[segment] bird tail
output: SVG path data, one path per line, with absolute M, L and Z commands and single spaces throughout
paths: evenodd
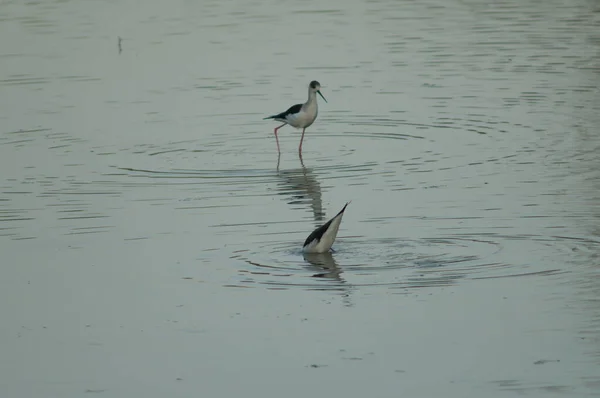
M 276 117 L 278 115 L 274 115 L 267 117 L 263 118 L 263 120 L 272 119 Z
M 339 211 L 337 215 L 336 216 L 336 217 L 343 213 L 344 213 L 344 212 L 346 208 L 352 201 L 350 201 L 352 200 L 348 201 L 342 209 L 343 210 Z

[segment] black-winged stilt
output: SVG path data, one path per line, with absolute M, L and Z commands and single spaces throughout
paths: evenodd
M 339 213 L 325 224 L 312 232 L 306 240 L 303 246 L 303 253 L 324 253 L 330 250 L 336 238 L 342 219 L 345 210 L 349 203 L 348 201 Z
M 283 122 L 283 124 L 275 128 L 274 133 L 276 138 L 278 153 L 280 150 L 277 133 L 280 128 L 288 124 L 296 128 L 303 128 L 302 135 L 299 147 L 299 153 L 301 153 L 304 134 L 306 128 L 313 124 L 318 115 L 318 107 L 316 95 L 318 93 L 326 103 L 327 101 L 320 91 L 321 87 L 319 81 L 312 81 L 309 85 L 309 93 L 307 102 L 303 104 L 298 104 L 294 105 L 284 112 L 264 118 L 263 120 L 272 119 Z

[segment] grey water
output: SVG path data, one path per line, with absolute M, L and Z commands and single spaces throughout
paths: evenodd
M 238 1 L 6 1 L 0 8 L 0 397 L 188 397 L 192 396 L 497 397 L 600 397 L 600 3 L 594 0 L 504 1 L 461 0 Z M 302 158 L 297 154 L 300 132 L 288 126 L 278 131 L 282 155 L 277 154 L 272 122 L 261 119 L 305 101 L 310 80 L 318 80 L 329 103 L 319 102 L 319 118 L 306 132 Z M 349 202 L 332 255 L 302 255 L 301 246 L 308 234 Z

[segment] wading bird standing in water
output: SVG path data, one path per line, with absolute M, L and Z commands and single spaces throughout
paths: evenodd
M 303 246 L 303 253 L 323 253 L 330 250 L 336 238 L 342 219 L 345 209 L 350 202 L 348 202 L 339 213 L 325 224 L 311 233 L 306 240 Z
M 280 152 L 280 150 L 277 133 L 280 128 L 288 124 L 296 128 L 302 128 L 302 135 L 299 147 L 299 153 L 302 153 L 302 146 L 305 130 L 308 127 L 314 123 L 318 113 L 318 107 L 316 95 L 318 93 L 326 103 L 327 101 L 320 91 L 321 87 L 319 81 L 312 81 L 309 85 L 309 94 L 307 102 L 303 104 L 298 104 L 294 105 L 284 112 L 264 118 L 263 120 L 272 119 L 284 123 L 274 129 L 278 152 Z

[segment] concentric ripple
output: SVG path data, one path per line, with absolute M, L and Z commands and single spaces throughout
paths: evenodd
M 237 282 L 229 285 L 248 287 L 254 285 L 266 285 L 273 288 L 301 287 L 311 289 L 331 289 L 336 290 L 344 286 L 387 286 L 403 288 L 453 285 L 457 279 L 463 278 L 479 267 L 488 270 L 506 265 L 486 262 L 486 258 L 500 250 L 499 244 L 492 241 L 461 238 L 443 238 L 412 240 L 404 240 L 396 238 L 386 238 L 365 241 L 362 237 L 341 237 L 336 244 L 336 252 L 321 254 L 305 254 L 298 248 L 286 243 L 272 243 L 258 246 L 255 250 L 239 250 L 232 253 L 230 257 L 239 265 Z
M 414 239 L 387 238 L 367 240 L 362 237 L 340 237 L 336 243 L 336 252 L 321 254 L 303 254 L 299 247 L 280 242 L 259 245 L 253 250 L 242 249 L 232 252 L 229 258 L 235 262 L 238 274 L 227 287 L 248 287 L 265 286 L 270 289 L 302 288 L 312 290 L 344 290 L 350 287 L 383 287 L 402 289 L 451 286 L 462 280 L 476 280 L 498 278 L 553 275 L 569 271 L 556 268 L 541 269 L 524 264 L 504 262 L 503 257 L 515 251 L 525 242 L 539 246 L 541 252 L 548 241 L 557 244 L 557 237 L 533 236 L 529 235 L 509 236 L 491 234 L 480 237 L 456 236 Z M 598 247 L 599 242 L 563 236 L 558 242 L 569 252 L 579 247 Z

